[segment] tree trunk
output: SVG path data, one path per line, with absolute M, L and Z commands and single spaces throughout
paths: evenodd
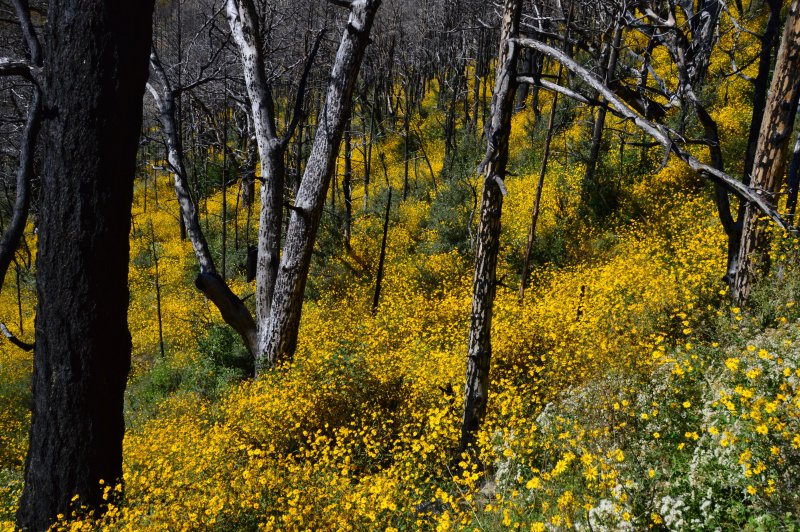
M 756 150 L 766 102 L 772 63 L 772 55 L 777 43 L 777 37 L 780 26 L 780 16 L 781 4 L 780 0 L 768 0 L 770 13 L 764 33 L 761 38 L 761 49 L 759 53 L 758 72 L 754 81 L 753 102 L 753 112 L 748 137 L 748 142 L 745 155 L 742 182 L 746 185 L 750 185 L 754 159 Z M 729 193 L 719 185 L 715 185 L 715 200 L 721 223 L 726 233 L 728 242 L 727 247 L 727 261 L 726 274 L 722 279 L 732 287 L 735 281 L 739 265 L 739 254 L 742 241 L 742 231 L 747 202 L 739 202 L 736 219 L 732 216 Z
M 386 251 L 389 221 L 393 190 L 389 185 L 387 202 L 385 212 L 382 237 L 375 287 L 372 304 L 372 314 L 376 313 L 379 304 L 383 278 L 384 274 L 384 270 Z M 384 172 L 386 172 L 385 163 L 384 165 Z
M 220 275 L 224 281 L 227 277 L 227 213 L 227 171 L 228 163 L 227 159 L 228 149 L 228 117 L 227 94 L 227 79 L 225 79 L 223 111 L 224 115 L 223 120 L 222 152 L 221 186 L 221 240 L 220 263 Z
M 518 294 L 518 300 L 523 301 L 530 271 L 530 262 L 534 244 L 544 182 L 544 178 L 546 174 L 552 139 L 554 131 L 555 116 L 557 111 L 558 97 L 558 93 L 554 93 L 548 123 L 548 127 L 545 140 L 540 169 L 531 217 L 522 269 L 520 287 Z M 556 81 L 560 85 L 563 67 L 559 65 Z
M 364 189 L 363 204 L 363 210 L 366 211 L 368 207 L 369 193 L 369 188 L 371 175 L 372 161 L 372 150 L 375 137 L 375 122 L 376 124 L 375 112 L 378 101 L 378 89 L 376 83 L 374 91 L 373 100 L 371 105 L 369 119 L 369 136 L 367 139 L 365 130 L 366 150 L 363 185 Z M 367 102 L 366 96 L 364 101 Z
M 787 195 L 786 210 L 791 221 L 794 221 L 798 192 L 798 185 L 800 185 L 800 135 L 798 135 L 794 146 L 787 179 Z
M 42 99 L 41 88 L 35 82 L 31 89 L 32 97 L 28 107 L 27 116 L 20 144 L 19 162 L 16 174 L 16 194 L 12 214 L 0 240 L 0 288 L 1 290 L 10 264 L 15 261 L 15 254 L 23 238 L 25 227 L 27 223 L 31 199 L 31 181 L 33 176 L 35 149 L 41 125 L 42 115 Z M 42 66 L 42 50 L 31 20 L 27 1 L 17 0 L 14 4 L 27 47 L 31 66 L 39 68 Z
M 535 63 L 535 52 L 528 50 L 524 50 L 521 52 L 522 58 L 522 66 L 520 70 L 520 74 L 528 76 L 533 76 Z M 517 113 L 521 111 L 525 108 L 530 91 L 530 84 L 523 84 L 518 87 L 516 94 L 516 100 L 514 112 Z
M 324 104 L 321 109 L 311 154 L 291 213 L 268 323 L 259 333 L 261 355 L 256 362 L 258 372 L 280 361 L 292 358 L 295 353 L 304 292 L 314 244 L 327 190 L 344 129 L 350 114 L 353 89 L 367 44 L 374 17 L 382 0 L 363 0 L 351 3 L 351 13 L 332 68 Z
M 779 50 L 756 149 L 751 186 L 762 191 L 767 202 L 773 206 L 786 165 L 786 157 L 796 114 L 800 89 L 800 0 L 793 0 L 790 6 Z M 755 275 L 756 252 L 763 237 L 763 227 L 759 227 L 757 209 L 752 205 L 747 205 L 743 224 L 738 266 L 732 292 L 734 303 L 741 307 L 747 304 Z
M 497 64 L 497 71 L 487 134 L 488 145 L 483 170 L 485 175 L 481 203 L 469 335 L 464 408 L 460 450 L 464 451 L 474 444 L 476 435 L 485 416 L 487 407 L 491 350 L 491 330 L 493 306 L 496 288 L 496 270 L 499 245 L 501 216 L 506 169 L 508 158 L 508 147 L 516 84 L 515 71 L 519 47 L 511 40 L 518 32 L 521 13 L 522 0 L 505 0 L 502 18 L 500 48 Z
M 411 111 L 410 88 L 406 86 L 405 93 L 404 124 L 404 142 L 403 146 L 404 160 L 404 172 L 403 195 L 404 202 L 407 198 L 409 186 L 409 144 Z
M 129 240 L 137 146 L 142 119 L 142 97 L 147 77 L 153 0 L 118 2 L 54 0 L 49 3 L 44 74 L 44 108 L 50 110 L 43 124 L 45 153 L 42 176 L 41 205 L 38 228 L 36 342 L 34 359 L 32 420 L 24 486 L 16 521 L 22 530 L 46 530 L 60 512 L 68 516 L 77 504 L 103 512 L 102 481 L 111 486 L 122 480 L 123 397 L 131 359 L 131 340 L 127 325 Z
M 596 175 L 596 170 L 600 153 L 607 109 L 604 105 L 598 106 L 594 123 L 590 151 L 581 188 L 581 203 L 584 213 L 597 215 L 597 201 L 605 203 L 607 208 L 607 201 L 599 187 Z M 609 45 L 608 55 L 604 63 L 604 84 L 609 85 L 615 71 L 622 35 L 622 28 L 620 24 L 615 28 L 612 41 Z
M 166 139 L 168 161 L 173 173 L 173 183 L 181 214 L 186 224 L 187 234 L 201 270 L 194 284 L 210 299 L 219 310 L 224 320 L 237 331 L 251 354 L 255 356 L 257 349 L 256 324 L 243 301 L 229 289 L 217 271 L 200 223 L 197 206 L 190 192 L 181 140 L 177 133 L 175 115 L 174 92 L 155 53 L 152 53 L 150 63 L 154 78 L 161 86 L 160 92 L 152 83 L 148 83 L 148 88 L 156 103 L 159 113 L 159 117 Z
M 246 88 L 251 105 L 251 114 L 261 165 L 261 204 L 258 246 L 259 250 L 256 297 L 256 318 L 259 325 L 267 319 L 273 295 L 280 253 L 281 232 L 285 171 L 284 161 L 285 143 L 278 138 L 274 118 L 275 112 L 271 89 L 265 71 L 256 10 L 252 0 L 226 0 L 226 11 L 233 38 L 239 50 L 242 63 Z
M 756 150 L 758 143 L 760 128 L 763 118 L 769 84 L 769 76 L 772 63 L 772 55 L 777 42 L 777 37 L 780 27 L 781 0 L 767 0 L 770 12 L 764 33 L 761 37 L 761 49 L 759 53 L 758 70 L 753 86 L 753 114 L 749 131 L 743 175 L 744 184 L 749 184 Z
M 345 206 L 343 234 L 345 246 L 347 250 L 351 250 L 351 235 L 352 213 L 352 157 L 351 128 L 352 120 L 348 120 L 348 125 L 344 133 L 344 150 L 345 154 L 344 169 L 344 173 L 342 186 Z
M 163 322 L 161 296 L 161 287 L 159 265 L 159 260 L 152 220 L 149 227 L 150 231 L 152 257 L 154 264 L 154 272 L 155 274 L 154 281 L 156 292 L 156 305 L 159 339 L 160 355 L 163 360 L 165 357 L 165 350 L 163 334 Z

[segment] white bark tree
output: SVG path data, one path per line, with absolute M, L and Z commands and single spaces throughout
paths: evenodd
M 322 210 L 344 130 L 350 116 L 354 85 L 367 46 L 372 25 L 381 0 L 336 1 L 350 8 L 350 15 L 335 58 L 323 104 L 318 117 L 318 125 L 309 160 L 306 166 L 291 213 L 268 320 L 259 322 L 259 347 L 263 346 L 256 361 L 257 370 L 270 367 L 280 361 L 292 358 L 296 349 L 304 293 L 314 244 Z

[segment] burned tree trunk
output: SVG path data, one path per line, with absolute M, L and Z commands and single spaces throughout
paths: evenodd
M 238 48 L 243 67 L 245 83 L 251 106 L 250 110 L 261 164 L 261 205 L 258 244 L 259 251 L 256 284 L 256 319 L 260 323 L 267 319 L 273 294 L 280 253 L 281 229 L 285 173 L 284 160 L 285 144 L 278 138 L 274 116 L 275 110 L 271 88 L 265 71 L 262 55 L 262 45 L 256 10 L 252 0 L 227 0 L 226 5 L 227 16 L 233 38 Z
M 800 135 L 798 135 L 794 147 L 788 173 L 787 182 L 787 197 L 786 208 L 787 214 L 790 220 L 794 221 L 798 192 L 798 185 L 800 185 Z
M 581 205 L 584 213 L 598 214 L 596 203 L 600 202 L 605 203 L 604 193 L 600 190 L 597 175 L 597 165 L 600 154 L 607 110 L 604 105 L 600 105 L 597 110 L 593 126 L 593 130 L 589 156 L 581 186 Z M 608 53 L 604 61 L 604 84 L 609 85 L 614 76 L 622 35 L 622 25 L 616 25 L 612 41 L 609 45 Z
M 522 0 L 506 0 L 503 8 L 500 46 L 495 84 L 489 120 L 486 130 L 488 147 L 481 169 L 484 176 L 477 238 L 478 242 L 476 256 L 468 346 L 465 396 L 460 451 L 466 450 L 474 444 L 477 432 L 485 416 L 487 407 L 491 353 L 491 330 L 493 306 L 496 288 L 496 272 L 499 244 L 502 205 L 505 188 L 504 181 L 509 154 L 508 147 L 516 84 L 515 73 L 519 47 L 512 39 L 518 34 Z
M 786 164 L 786 157 L 796 114 L 800 89 L 800 0 L 792 0 L 787 17 L 760 131 L 758 144 L 755 154 L 751 186 L 762 191 L 764 200 L 771 205 L 775 205 L 775 197 L 781 184 Z M 756 253 L 763 238 L 763 230 L 758 221 L 758 212 L 754 205 L 747 205 L 742 228 L 741 244 L 738 257 L 738 267 L 732 290 L 733 301 L 740 306 L 745 306 L 751 293 L 755 272 Z
M 352 120 L 348 120 L 348 125 L 344 133 L 344 154 L 345 158 L 344 165 L 344 172 L 342 185 L 345 210 L 343 224 L 343 233 L 345 248 L 350 251 L 351 245 L 352 205 L 352 157 L 351 128 Z
M 151 54 L 150 63 L 154 79 L 148 84 L 148 88 L 156 103 L 160 120 L 166 139 L 168 161 L 173 174 L 174 190 L 185 225 L 187 234 L 200 268 L 195 284 L 214 304 L 219 310 L 224 320 L 237 331 L 251 354 L 255 356 L 257 349 L 256 325 L 244 302 L 228 288 L 223 278 L 219 275 L 200 224 L 197 207 L 190 193 L 183 149 L 176 125 L 176 111 L 175 98 L 179 91 L 173 89 L 154 50 Z M 155 86 L 157 82 L 160 86 L 160 90 Z
M 131 361 L 131 338 L 127 327 L 129 239 L 134 176 L 151 37 L 152 0 L 125 2 L 54 0 L 49 3 L 43 78 L 44 108 L 50 110 L 43 122 L 45 153 L 43 166 L 37 268 L 36 348 L 34 358 L 32 419 L 24 485 L 16 522 L 22 530 L 46 530 L 60 513 L 69 515 L 74 507 L 82 505 L 102 513 L 104 506 L 102 481 L 111 486 L 122 478 L 123 397 Z
M 31 182 L 33 171 L 35 150 L 42 119 L 42 101 L 41 86 L 32 78 L 31 70 L 42 66 L 41 46 L 39 42 L 29 16 L 27 2 L 18 0 L 14 3 L 27 45 L 30 62 L 17 61 L 16 72 L 0 72 L 0 74 L 20 75 L 32 83 L 32 95 L 27 112 L 27 116 L 20 143 L 19 162 L 16 173 L 16 194 L 11 217 L 0 239 L 0 289 L 2 289 L 8 269 L 14 260 L 15 254 L 21 243 L 30 208 L 31 198 Z M 13 62 L 0 57 L 0 62 L 8 65 Z
M 389 185 L 387 201 L 384 218 L 382 238 L 375 286 L 372 303 L 372 314 L 376 313 L 380 300 L 380 296 L 384 274 L 385 261 L 389 222 L 393 190 Z M 384 172 L 386 172 L 385 162 L 381 160 L 384 166 Z
M 523 301 L 530 271 L 530 262 L 536 236 L 536 232 L 541 203 L 541 199 L 547 167 L 549 159 L 550 149 L 555 126 L 555 118 L 557 110 L 558 100 L 558 93 L 554 93 L 550 112 L 537 185 L 531 217 L 523 263 L 520 286 L 518 293 L 518 300 Z M 560 64 L 556 78 L 556 84 L 560 83 L 563 68 Z
M 325 199 L 344 129 L 350 115 L 353 89 L 367 44 L 373 21 L 381 0 L 357 0 L 350 3 L 350 16 L 334 61 L 324 103 L 320 112 L 312 149 L 291 214 L 268 321 L 259 333 L 261 353 L 256 362 L 259 372 L 283 360 L 291 359 L 295 353 L 304 292 L 314 244 Z

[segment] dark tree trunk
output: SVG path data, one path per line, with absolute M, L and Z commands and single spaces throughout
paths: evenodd
M 27 117 L 20 144 L 19 163 L 16 174 L 16 195 L 11 217 L 0 239 L 0 290 L 11 262 L 16 262 L 15 255 L 20 243 L 24 242 L 23 235 L 29 214 L 31 198 L 31 182 L 34 170 L 34 158 L 42 117 L 42 99 L 41 88 L 35 83 L 31 90 L 32 96 L 28 109 Z M 17 0 L 14 5 L 27 46 L 31 66 L 42 67 L 42 50 L 31 20 L 27 1 Z
M 484 43 L 483 30 L 478 28 L 477 50 L 473 80 L 473 100 L 472 119 L 470 123 L 470 131 L 474 133 L 477 132 L 479 110 L 480 108 L 480 96 L 481 78 L 484 69 L 483 64 L 483 49 Z
M 344 165 L 344 173 L 342 186 L 344 198 L 345 214 L 344 212 L 343 231 L 344 243 L 347 250 L 351 248 L 352 201 L 352 153 L 351 134 L 352 120 L 348 120 L 348 125 L 344 133 L 344 154 L 345 158 Z
M 786 209 L 791 221 L 793 221 L 796 209 L 798 190 L 798 185 L 800 185 L 800 135 L 798 135 L 794 147 L 790 164 L 787 181 L 787 198 Z
M 604 105 L 600 105 L 597 110 L 593 126 L 593 131 L 589 155 L 581 188 L 581 203 L 583 212 L 587 214 L 598 214 L 596 203 L 608 203 L 598 184 L 596 172 L 598 160 L 600 156 L 607 109 Z M 609 85 L 614 76 L 622 34 L 622 27 L 618 25 L 615 29 L 613 39 L 609 46 L 608 53 L 604 60 L 604 84 Z
M 519 47 L 510 39 L 517 35 L 521 13 L 522 0 L 506 0 L 502 18 L 501 37 L 495 86 L 492 100 L 490 122 L 487 128 L 487 148 L 480 213 L 469 335 L 464 408 L 460 450 L 464 451 L 474 444 L 476 435 L 485 416 L 487 407 L 491 350 L 491 332 L 493 305 L 496 288 L 496 273 L 499 245 L 501 216 L 508 151 L 508 146 L 516 85 L 515 71 Z
M 557 110 L 558 100 L 558 93 L 554 93 L 548 123 L 548 127 L 546 135 L 542 158 L 535 195 L 534 204 L 531 215 L 531 221 L 527 237 L 526 249 L 523 259 L 520 287 L 518 294 L 518 299 L 523 301 L 530 271 L 530 262 L 534 244 L 540 208 L 542 192 L 550 153 L 550 148 L 555 127 L 555 118 Z M 556 81 L 560 85 L 563 67 L 559 65 Z
M 150 224 L 151 249 L 154 266 L 154 281 L 156 292 L 156 304 L 159 339 L 160 355 L 163 360 L 165 357 L 165 350 L 163 334 L 163 319 L 162 312 L 161 287 L 159 265 L 159 259 L 152 222 Z
M 753 105 L 753 113 L 750 126 L 744 164 L 742 182 L 748 186 L 751 181 L 754 158 L 758 143 L 760 130 L 763 118 L 769 84 L 773 52 L 776 46 L 780 20 L 781 2 L 777 0 L 768 0 L 770 14 L 764 33 L 761 38 L 761 49 L 759 53 L 758 72 L 754 82 Z M 727 236 L 727 263 L 726 274 L 722 279 L 733 288 L 739 266 L 739 256 L 742 240 L 742 232 L 747 206 L 746 202 L 739 202 L 737 215 L 735 221 L 731 212 L 730 198 L 727 192 L 719 185 L 715 185 L 715 199 L 720 219 Z
M 379 256 L 378 269 L 377 268 L 375 287 L 372 303 L 372 310 L 373 314 L 377 312 L 384 274 L 384 270 L 390 213 L 392 198 L 392 187 L 388 187 L 388 194 L 385 212 L 381 245 Z M 386 172 L 385 163 L 384 165 L 384 172 Z
M 368 207 L 369 193 L 369 188 L 371 175 L 372 159 L 372 150 L 375 137 L 375 125 L 376 121 L 375 112 L 378 100 L 378 90 L 377 83 L 374 90 L 373 101 L 370 108 L 369 123 L 369 135 L 367 139 L 366 134 L 366 130 L 365 133 L 366 149 L 363 184 L 364 188 L 363 205 L 363 210 L 366 211 Z M 364 101 L 368 103 L 366 97 Z
M 764 192 L 764 197 L 770 204 L 774 204 L 786 165 L 786 156 L 794 123 L 800 89 L 800 0 L 793 0 L 790 5 L 782 39 L 779 49 L 773 76 L 759 135 L 758 146 L 755 153 L 751 186 Z M 758 209 L 748 203 L 743 220 L 741 242 L 738 258 L 738 266 L 732 292 L 734 302 L 741 307 L 747 304 L 755 276 L 756 253 L 763 238 L 762 228 L 758 222 Z
M 403 195 L 404 202 L 407 198 L 409 186 L 409 143 L 411 111 L 410 88 L 406 86 L 405 93 L 404 124 L 404 172 Z
M 127 327 L 129 239 L 136 153 L 142 118 L 142 97 L 147 77 L 153 1 L 119 2 L 54 0 L 49 4 L 44 77 L 44 108 L 48 110 L 43 124 L 45 152 L 42 181 L 37 268 L 38 300 L 33 382 L 33 411 L 24 487 L 16 520 L 20 528 L 33 531 L 46 530 L 58 513 L 71 514 L 73 495 L 78 495 L 77 503 L 102 512 L 103 507 L 101 479 L 108 485 L 120 481 L 122 473 L 123 397 L 130 364 L 131 340 Z
M 222 198 L 221 213 L 221 240 L 220 263 L 220 275 L 224 281 L 227 277 L 227 213 L 227 169 L 228 165 L 227 161 L 228 147 L 228 120 L 227 97 L 227 79 L 226 79 L 224 91 L 224 99 L 223 110 L 224 116 L 223 121 L 222 152 L 221 187 Z
M 522 65 L 519 73 L 523 75 L 530 76 L 534 75 L 535 59 L 536 52 L 530 50 L 524 50 L 521 52 L 522 56 Z M 516 95 L 515 113 L 522 111 L 526 105 L 530 91 L 530 84 L 521 84 L 517 90 Z
M 749 131 L 743 174 L 743 180 L 745 184 L 749 184 L 759 135 L 760 127 L 763 118 L 769 84 L 769 76 L 772 63 L 772 56 L 778 40 L 777 36 L 779 31 L 781 4 L 781 0 L 767 0 L 770 12 L 764 33 L 761 38 L 761 49 L 759 53 L 758 72 L 754 80 L 753 99 L 753 114 Z

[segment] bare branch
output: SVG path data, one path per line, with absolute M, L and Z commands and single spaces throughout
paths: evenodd
M 28 0 L 13 0 L 13 2 L 17 15 L 28 49 L 31 63 L 35 66 L 41 66 L 42 60 L 41 45 L 36 35 L 34 27 L 31 21 Z
M 520 83 L 527 83 L 532 85 L 536 85 L 554 92 L 558 93 L 587 105 L 595 106 L 608 105 L 604 102 L 602 102 L 595 99 L 591 99 L 571 89 L 544 79 L 535 80 L 532 76 L 517 76 L 516 80 Z
M 319 32 L 312 49 L 307 59 L 299 84 L 294 107 L 292 119 L 287 129 L 281 142 L 283 146 L 287 146 L 303 114 L 303 108 L 308 77 L 323 38 L 325 33 L 325 30 Z
M 561 63 L 604 97 L 620 115 L 632 121 L 641 129 L 656 140 L 667 150 L 675 155 L 704 178 L 723 187 L 744 200 L 751 203 L 780 227 L 792 233 L 799 232 L 784 220 L 771 204 L 762 196 L 762 192 L 748 186 L 721 171 L 701 162 L 673 141 L 671 135 L 677 135 L 664 125 L 654 123 L 639 115 L 614 94 L 606 85 L 593 74 L 559 50 L 537 40 L 528 38 L 518 38 L 514 40 L 522 45 L 538 51 Z
M 35 148 L 41 121 L 41 97 L 38 87 L 34 87 L 32 100 L 29 106 L 27 120 L 20 145 L 19 164 L 16 177 L 16 196 L 11 219 L 0 241 L 0 288 L 1 290 L 8 269 L 20 244 L 28 216 L 30 205 L 30 185 L 33 172 L 33 167 Z
M 31 344 L 23 341 L 19 339 L 12 333 L 9 330 L 5 324 L 0 322 L 0 332 L 14 345 L 26 351 L 30 351 L 35 348 L 35 344 Z
M 33 70 L 31 66 L 28 62 L 23 60 L 5 57 L 1 57 L 0 60 L 0 76 L 20 76 L 31 81 L 34 79 Z

